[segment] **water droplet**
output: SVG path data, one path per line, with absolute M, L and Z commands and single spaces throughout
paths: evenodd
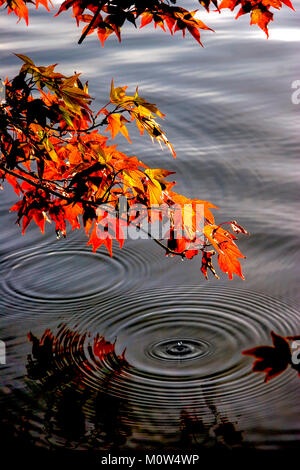
M 208 353 L 210 349 L 210 345 L 206 342 L 201 340 L 188 338 L 179 340 L 177 339 L 169 339 L 163 340 L 150 346 L 149 350 L 149 354 L 153 357 L 160 359 L 171 360 L 189 360 L 197 358 L 204 356 Z

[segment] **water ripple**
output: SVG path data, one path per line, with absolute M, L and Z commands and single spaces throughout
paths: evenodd
M 156 255 L 150 251 L 151 242 L 139 251 L 139 241 L 124 247 L 121 251 L 116 245 L 111 258 L 103 247 L 95 253 L 81 241 L 66 240 L 54 248 L 53 244 L 49 242 L 37 247 L 21 250 L 2 258 L 2 276 L 0 280 L 2 292 L 2 301 L 7 306 L 12 305 L 18 310 L 23 310 L 26 302 L 44 304 L 48 306 L 52 303 L 60 303 L 64 312 L 70 302 L 85 306 L 89 300 L 96 302 L 109 295 L 133 289 L 143 281 L 147 280 L 155 269 L 155 265 L 159 270 L 160 250 Z
M 55 373 L 72 369 L 80 378 L 81 387 L 88 389 L 92 394 L 105 393 L 113 400 L 125 400 L 127 404 L 126 421 L 131 427 L 137 424 L 150 433 L 165 435 L 174 432 L 174 426 L 178 425 L 182 411 L 195 414 L 199 420 L 210 422 L 220 413 L 233 420 L 242 415 L 242 422 L 245 431 L 272 421 L 272 426 L 281 429 L 274 437 L 274 442 L 278 442 L 284 434 L 277 409 L 282 408 L 282 396 L 295 419 L 299 411 L 297 381 L 297 375 L 289 370 L 266 385 L 261 374 L 252 374 L 251 369 L 251 360 L 241 354 L 242 350 L 262 344 L 269 344 L 271 329 L 282 335 L 296 334 L 300 329 L 300 317 L 297 308 L 265 295 L 252 291 L 223 287 L 171 286 L 115 296 L 97 308 L 91 308 L 87 315 L 76 315 L 71 323 L 61 326 L 56 334 L 53 368 Z M 94 348 L 100 336 L 103 340 L 111 354 L 103 354 L 101 348 Z M 93 402 L 88 402 L 86 411 L 91 420 L 94 413 Z M 186 350 L 178 354 L 178 344 Z M 78 389 L 78 379 L 72 384 Z M 290 417 L 289 426 L 294 420 Z M 73 327 L 75 334 L 70 334 Z

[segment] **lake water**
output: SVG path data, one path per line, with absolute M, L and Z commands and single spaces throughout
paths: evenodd
M 59 70 L 66 74 L 81 71 L 95 100 L 95 110 L 106 103 L 112 76 L 118 85 L 127 85 L 132 93 L 138 84 L 141 96 L 157 104 L 166 117 L 164 127 L 177 153 L 177 160 L 130 128 L 133 146 L 121 137 L 116 140 L 125 153 L 136 155 L 152 167 L 176 171 L 179 193 L 210 201 L 220 207 L 215 213 L 218 222 L 235 219 L 252 233 L 241 241 L 240 246 L 247 259 L 242 262 L 246 280 L 211 279 L 207 282 L 201 274 L 198 256 L 192 261 L 166 258 L 160 249 L 149 240 L 128 241 L 120 252 L 116 245 L 113 260 L 102 248 L 95 254 L 86 246 L 85 233 L 70 233 L 66 240 L 58 240 L 50 224 L 44 237 L 34 225 L 22 236 L 15 222 L 15 213 L 7 213 L 16 197 L 9 189 L 1 193 L 0 206 L 1 216 L 0 339 L 6 342 L 7 364 L 0 366 L 2 421 L 3 431 L 19 446 L 53 449 L 150 449 L 194 447 L 207 448 L 236 446 L 243 449 L 290 449 L 299 447 L 300 382 L 296 372 L 290 369 L 267 384 L 263 382 L 264 375 L 251 373 L 252 361 L 241 353 L 243 349 L 270 343 L 270 330 L 285 336 L 300 334 L 299 302 L 300 298 L 299 195 L 300 106 L 291 103 L 292 81 L 299 80 L 300 2 L 295 0 L 296 13 L 284 7 L 270 27 L 270 39 L 266 40 L 262 31 L 248 24 L 248 16 L 235 21 L 232 14 L 203 14 L 204 21 L 217 32 L 202 32 L 204 50 L 189 36 L 184 41 L 178 33 L 173 37 L 149 26 L 137 32 L 129 27 L 124 31 L 121 45 L 115 38 L 107 40 L 104 50 L 95 35 L 88 37 L 80 47 L 77 43 L 80 33 L 68 12 L 55 19 L 45 11 L 32 12 L 29 28 L 2 12 L 0 20 L 0 42 L 1 76 L 13 76 L 21 65 L 12 52 L 28 54 L 39 66 L 59 62 Z M 157 356 L 162 341 L 190 340 L 201 353 L 191 358 L 168 358 Z M 39 339 L 48 328 L 55 336 L 53 361 L 36 363 L 34 347 L 27 337 L 29 331 Z M 92 345 L 96 334 L 115 344 L 115 354 L 108 360 L 94 357 Z M 125 349 L 125 361 L 119 357 Z

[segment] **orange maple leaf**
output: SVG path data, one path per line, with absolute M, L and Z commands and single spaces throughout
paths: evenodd
M 251 16 L 251 20 L 250 25 L 256 24 L 266 33 L 267 37 L 269 37 L 268 26 L 269 22 L 274 20 L 273 19 L 273 13 L 272 13 L 267 10 L 263 10 L 259 8 L 256 8 L 252 11 Z
M 218 262 L 220 267 L 223 272 L 228 274 L 229 279 L 233 279 L 233 274 L 236 274 L 244 280 L 244 277 L 241 270 L 241 266 L 238 258 L 246 258 L 240 251 L 234 241 L 236 237 L 227 231 L 223 229 L 219 226 L 208 224 L 204 227 L 203 231 L 205 235 L 219 253 L 218 258 Z

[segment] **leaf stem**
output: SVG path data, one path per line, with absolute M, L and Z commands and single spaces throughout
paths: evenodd
M 81 36 L 78 42 L 78 44 L 81 44 L 86 37 L 93 26 L 105 2 L 106 1 L 101 1 L 96 11 L 94 16 L 84 32 Z

